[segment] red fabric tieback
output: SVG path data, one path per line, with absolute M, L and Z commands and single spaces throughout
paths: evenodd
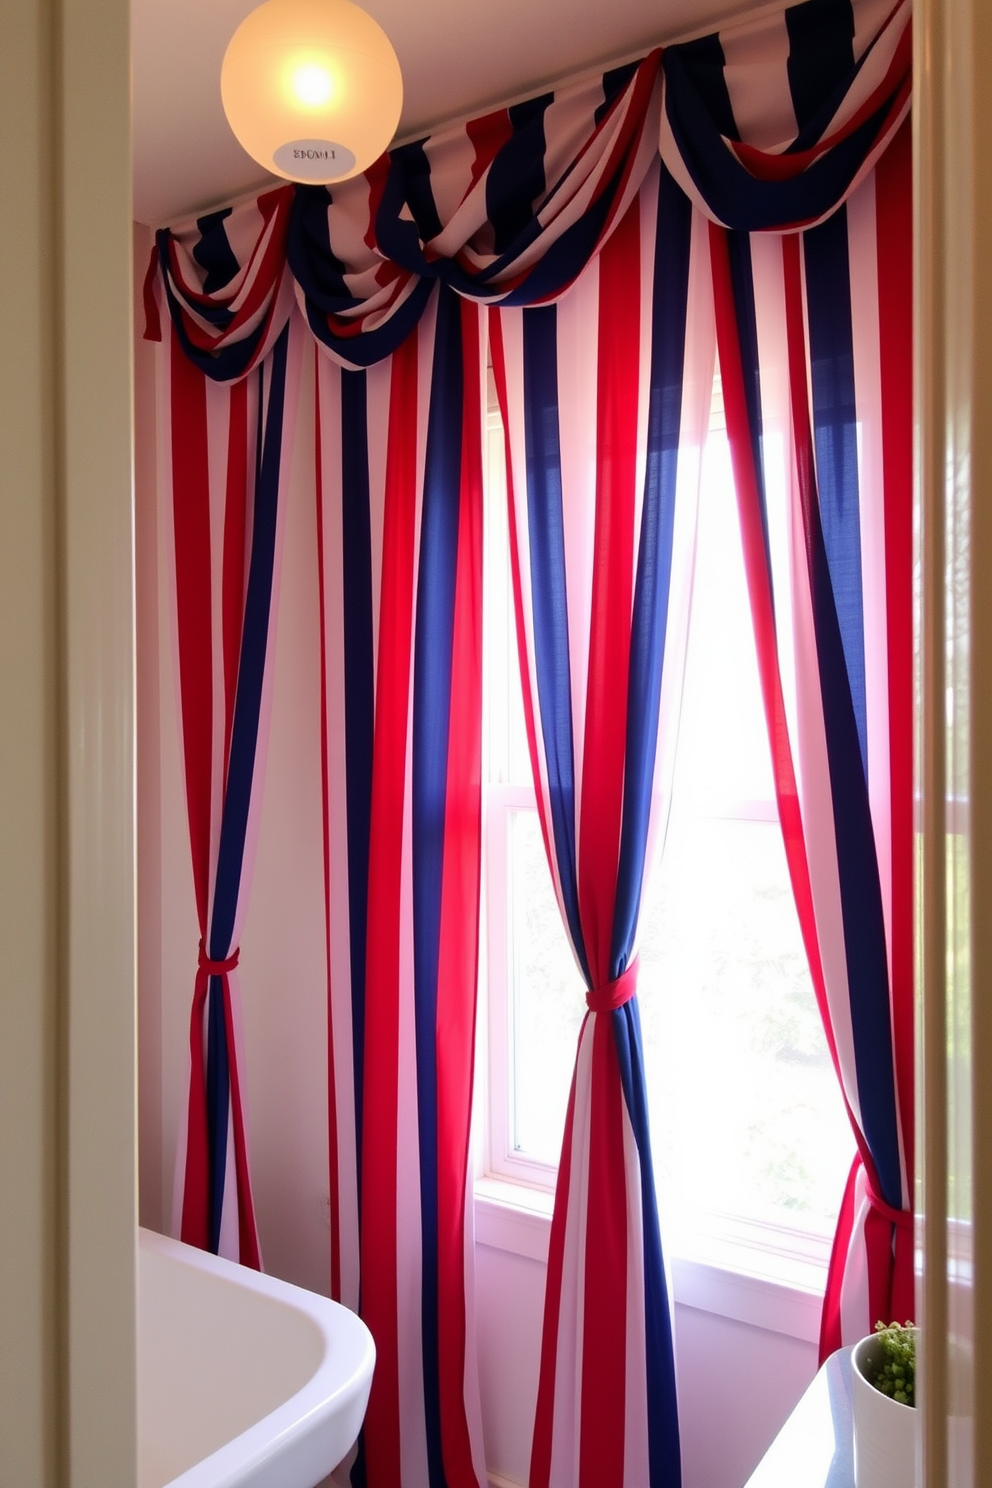
M 199 944 L 198 963 L 199 968 L 209 976 L 221 976 L 234 970 L 239 962 L 239 947 L 235 949 L 229 957 L 223 960 L 211 960 L 206 954 L 202 939 Z
M 621 1007 L 635 995 L 637 983 L 638 961 L 636 957 L 618 978 L 586 993 L 586 999 L 589 1010 L 595 1012 L 606 1012 L 615 1010 Z
M 914 1217 L 911 1211 L 895 1209 L 889 1205 L 877 1194 L 866 1172 L 866 1196 L 871 1207 L 883 1217 L 895 1226 L 912 1231 L 914 1223 Z

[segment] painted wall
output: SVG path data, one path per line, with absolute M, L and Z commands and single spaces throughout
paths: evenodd
M 326 1101 L 326 1031 L 322 895 L 315 513 L 305 480 L 294 482 L 287 514 L 267 778 L 252 895 L 241 952 L 251 1151 L 260 1230 L 266 1267 L 290 1280 L 324 1292 L 329 1284 Z M 149 346 L 139 340 L 136 352 L 138 425 L 139 930 L 141 1218 L 153 1228 L 167 1228 L 172 1201 L 173 1161 L 184 1090 L 188 1016 L 197 946 L 182 789 L 170 612 L 165 587 L 168 518 L 154 503 L 153 359 Z M 740 1488 L 816 1369 L 813 1342 L 717 1315 L 697 1305 L 676 1307 L 677 1349 L 687 1488 Z M 545 1277 L 543 1260 L 496 1242 L 491 1225 L 476 1248 L 479 1357 L 487 1463 L 501 1481 L 526 1482 L 536 1386 Z M 312 446 L 312 428 L 305 418 L 297 428 L 297 451 L 302 462 Z M 143 271 L 148 241 L 136 230 L 136 247 Z M 692 1300 L 706 1302 L 697 1285 Z

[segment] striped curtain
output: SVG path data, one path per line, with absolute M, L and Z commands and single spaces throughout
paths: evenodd
M 181 1233 L 257 1263 L 237 1036 L 236 961 L 262 767 L 282 492 L 303 329 L 316 345 L 316 479 L 320 545 L 333 1289 L 371 1321 L 380 1357 L 356 1483 L 439 1487 L 482 1482 L 473 1366 L 467 1171 L 478 904 L 478 580 L 479 308 L 488 303 L 508 443 L 518 631 L 542 826 L 562 913 L 592 1002 L 581 1040 L 553 1228 L 532 1485 L 677 1483 L 678 1452 L 668 1315 L 651 1179 L 636 1001 L 636 928 L 643 873 L 664 821 L 683 641 L 696 457 L 708 401 L 714 303 L 783 822 L 812 972 L 860 1147 L 832 1263 L 823 1340 L 863 1332 L 883 1294 L 902 1313 L 910 1230 L 912 1028 L 908 1025 L 908 553 L 905 269 L 910 238 L 893 139 L 910 106 L 909 0 L 809 0 L 401 147 L 340 189 L 282 187 L 158 233 L 146 285 L 147 335 L 163 342 L 167 485 L 173 497 L 183 739 L 201 949 L 192 1016 L 189 1115 L 179 1160 Z M 777 565 L 771 492 L 774 430 L 781 430 L 798 561 Z
M 316 349 L 316 458 L 321 610 L 324 859 L 330 1025 L 331 1270 L 333 1295 L 360 1309 L 376 1340 L 377 1361 L 356 1480 L 398 1488 L 478 1488 L 485 1483 L 471 1318 L 473 1229 L 468 1171 L 478 960 L 481 809 L 482 393 L 484 369 L 479 308 L 441 287 L 400 349 L 368 370 L 346 370 Z
M 670 1316 L 652 1171 L 637 987 L 636 925 L 651 848 L 667 817 L 685 646 L 700 449 L 708 421 L 714 353 L 706 225 L 665 170 L 656 166 L 633 207 L 578 285 L 554 307 L 491 311 L 494 368 L 506 434 L 513 582 L 527 730 L 542 830 L 560 909 L 587 997 L 567 1115 L 552 1227 L 530 1488 L 642 1488 L 679 1483 L 680 1459 Z
M 912 542 L 912 264 L 910 138 L 907 125 L 871 175 L 828 221 L 799 235 L 749 236 L 711 228 L 719 355 L 763 692 L 786 852 L 816 995 L 857 1144 L 857 1154 L 842 1204 L 824 1306 L 820 1355 L 869 1332 L 877 1319 L 906 1319 L 914 1314 L 913 1223 Z
M 239 934 L 248 893 L 264 766 L 284 491 L 297 398 L 300 346 L 299 328 L 283 327 L 268 358 L 251 375 L 232 385 L 211 381 L 185 355 L 175 333 L 167 345 L 164 455 L 173 516 L 178 677 L 189 835 L 200 944 L 190 1023 L 190 1076 L 186 1123 L 178 1152 L 173 1227 L 183 1240 L 259 1268 L 260 1256 L 251 1191 L 243 1085 L 238 988 Z

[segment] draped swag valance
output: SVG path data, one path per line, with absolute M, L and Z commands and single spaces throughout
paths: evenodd
M 806 0 L 399 147 L 341 188 L 283 186 L 157 233 L 145 285 L 146 337 L 160 342 L 161 482 L 172 512 L 179 695 L 192 867 L 200 935 L 191 1011 L 189 1096 L 177 1167 L 175 1228 L 186 1240 L 260 1266 L 240 1053 L 240 945 L 262 789 L 286 493 L 300 396 L 312 399 L 312 463 L 295 477 L 314 500 L 319 585 L 321 810 L 327 986 L 331 1292 L 368 1319 L 378 1362 L 352 1482 L 359 1488 L 478 1488 L 484 1481 L 474 1340 L 469 1162 L 481 872 L 482 393 L 487 333 L 505 434 L 513 597 L 530 759 L 551 878 L 587 996 L 555 1197 L 530 1488 L 679 1488 L 680 1454 L 671 1325 L 652 1170 L 635 954 L 643 877 L 666 818 L 691 590 L 698 468 L 718 354 L 761 683 L 787 861 L 810 971 L 857 1151 L 841 1209 L 823 1312 L 823 1353 L 913 1306 L 911 447 L 910 0 Z
M 157 283 L 186 355 L 215 381 L 243 377 L 270 351 L 297 301 L 315 337 L 346 367 L 368 367 L 396 349 L 420 318 L 435 283 L 446 284 L 463 296 L 512 305 L 546 304 L 565 291 L 623 218 L 656 154 L 695 206 L 714 221 L 736 231 L 796 232 L 830 215 L 866 175 L 908 112 L 911 86 L 911 0 L 809 0 L 689 43 L 654 51 L 644 59 L 398 147 L 382 157 L 364 175 L 336 187 L 285 186 L 158 233 L 146 287 L 147 336 L 161 337 Z

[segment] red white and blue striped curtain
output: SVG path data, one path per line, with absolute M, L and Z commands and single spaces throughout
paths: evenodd
M 469 1162 L 478 954 L 481 845 L 482 405 L 484 366 L 480 308 L 441 286 L 401 348 L 366 371 L 345 369 L 316 349 L 316 482 L 321 609 L 321 669 L 328 976 L 330 994 L 331 1292 L 362 1312 L 376 1340 L 377 1361 L 363 1439 L 360 1482 L 476 1488 L 484 1482 L 472 1318 L 472 1230 Z
M 184 1240 L 258 1268 L 260 1257 L 250 1179 L 237 975 L 240 931 L 249 890 L 266 744 L 285 483 L 297 401 L 301 330 L 283 326 L 266 361 L 234 385 L 212 381 L 184 353 L 173 333 L 163 355 L 165 484 L 172 497 L 178 684 L 191 858 L 200 943 L 190 1023 L 191 1074 L 185 1123 L 177 1160 L 174 1229 Z
M 680 1459 L 670 1315 L 654 1190 L 638 1002 L 636 940 L 642 890 L 654 843 L 667 818 L 687 629 L 700 453 L 710 414 L 714 345 L 706 224 L 662 166 L 655 167 L 624 220 L 575 287 L 553 307 L 491 311 L 494 368 L 506 434 L 513 584 L 528 736 L 542 830 L 562 917 L 587 994 L 557 1180 L 530 1488 L 563 1488 L 576 1483 L 635 1488 L 679 1482 Z
M 798 235 L 745 235 L 713 230 L 713 269 L 721 368 L 762 684 L 786 851 L 814 986 L 858 1149 L 842 1204 L 824 1304 L 821 1355 L 870 1331 L 876 1320 L 913 1317 L 913 977 L 911 585 L 912 499 L 911 163 L 908 124 L 869 176 L 827 221 Z
M 677 1483 L 678 1455 L 669 1330 L 651 1181 L 633 979 L 640 883 L 661 818 L 685 605 L 679 524 L 689 521 L 697 357 L 705 357 L 700 266 L 708 253 L 756 618 L 783 817 L 807 947 L 861 1148 L 835 1251 L 825 1337 L 865 1332 L 884 1274 L 905 1278 L 912 1097 L 907 958 L 906 512 L 909 425 L 884 392 L 882 425 L 867 423 L 870 323 L 857 306 L 865 239 L 852 225 L 871 194 L 877 225 L 904 199 L 886 151 L 909 105 L 909 0 L 810 0 L 397 149 L 342 189 L 282 187 L 159 235 L 145 291 L 151 337 L 171 322 L 165 365 L 188 358 L 208 406 L 208 458 L 188 454 L 200 415 L 169 377 L 164 400 L 182 473 L 172 486 L 206 553 L 185 583 L 186 632 L 210 658 L 210 689 L 191 639 L 181 671 L 191 832 L 204 948 L 195 997 L 190 1116 L 181 1172 L 238 1174 L 240 1210 L 250 1212 L 232 972 L 260 774 L 257 757 L 227 828 L 230 781 L 243 781 L 240 654 L 261 638 L 254 548 L 263 470 L 280 440 L 272 413 L 283 355 L 289 412 L 294 340 L 304 322 L 318 342 L 316 479 L 321 526 L 325 854 L 330 1021 L 333 1288 L 372 1320 L 381 1356 L 358 1480 L 383 1488 L 472 1483 L 480 1478 L 466 1215 L 465 1138 L 474 1022 L 477 846 L 475 581 L 478 327 L 464 300 L 490 302 L 509 443 L 520 636 L 538 794 L 559 900 L 594 1005 L 583 1033 L 554 1227 L 532 1483 Z M 840 848 L 849 820 L 850 753 L 811 775 L 807 706 L 833 741 L 836 669 L 824 664 L 830 602 L 836 610 L 867 791 L 882 927 L 862 936 Z M 794 362 L 785 430 L 808 532 L 812 579 L 780 579 L 764 513 L 775 389 L 769 312 L 744 270 L 780 256 L 779 329 Z M 246 487 L 244 612 L 236 683 L 237 606 L 216 488 L 240 399 L 262 408 Z M 849 243 L 857 417 L 829 409 L 846 351 L 823 349 L 827 314 L 811 308 L 810 283 L 837 293 L 836 238 Z M 215 989 L 229 1086 L 233 1159 L 225 1158 L 209 1109 L 212 1046 L 197 1008 Z M 800 675 L 791 705 L 791 591 L 814 619 L 819 694 Z M 855 507 L 861 515 L 863 686 L 848 614 L 853 560 L 844 546 Z M 214 913 L 212 881 L 237 845 L 235 820 L 246 823 L 233 912 Z M 874 356 L 889 389 L 909 320 L 878 318 Z M 196 1219 L 198 1243 L 221 1245 L 231 1221 Z M 901 280 L 875 265 L 880 307 Z M 883 484 L 863 462 L 884 441 Z M 265 660 L 255 738 L 264 743 Z M 828 785 L 834 826 L 820 831 Z M 841 929 L 846 981 L 834 976 Z M 582 1204 L 587 1177 L 603 1203 Z

